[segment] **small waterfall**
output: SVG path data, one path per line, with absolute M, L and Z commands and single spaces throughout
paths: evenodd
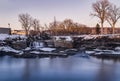
M 38 48 L 44 47 L 44 42 L 39 42 L 35 41 L 30 43 L 30 47 L 33 48 L 37 49 Z

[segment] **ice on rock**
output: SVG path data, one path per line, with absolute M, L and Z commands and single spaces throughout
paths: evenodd
M 19 51 L 14 49 L 8 46 L 2 46 L 1 48 L 0 46 L 0 51 L 10 52 L 19 53 L 21 52 Z
M 57 49 L 55 48 L 40 48 L 40 50 L 44 51 L 51 52 Z
M 115 50 L 120 51 L 120 47 L 116 47 Z
M 8 38 L 12 39 L 19 38 L 26 39 L 27 37 L 23 35 L 12 35 L 4 34 L 0 34 L 0 40 L 6 40 Z
M 40 54 L 40 52 L 36 51 L 31 51 L 30 53 L 36 54 Z

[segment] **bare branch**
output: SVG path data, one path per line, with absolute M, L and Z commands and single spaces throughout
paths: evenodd
M 28 36 L 30 28 L 31 28 L 32 24 L 32 18 L 29 14 L 25 13 L 27 14 L 20 14 L 19 17 L 19 22 L 21 23 L 22 27 L 25 31 L 26 32 L 26 36 Z
M 120 18 L 120 8 L 116 7 L 116 5 L 111 5 L 107 14 L 107 17 L 106 18 L 108 22 L 111 26 L 113 31 L 112 33 L 114 34 L 115 32 L 115 26 L 118 21 Z

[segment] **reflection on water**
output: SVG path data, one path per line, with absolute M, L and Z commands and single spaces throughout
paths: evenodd
M 85 58 L 77 56 L 70 56 L 72 57 L 64 58 L 50 58 L 32 59 L 17 59 L 9 57 L 1 57 L 0 60 L 0 81 L 120 81 L 120 76 L 119 78 L 120 72 L 120 63 L 119 61 L 109 60 L 99 59 L 91 57 L 89 58 Z

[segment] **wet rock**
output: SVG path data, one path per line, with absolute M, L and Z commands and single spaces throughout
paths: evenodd
M 20 58 L 37 58 L 39 56 L 32 54 L 24 54 L 20 55 Z
M 91 55 L 98 58 L 102 58 L 115 59 L 120 59 L 120 54 L 101 54 L 97 55 Z
M 83 48 L 83 47 L 87 49 L 87 50 L 96 49 L 94 48 L 105 49 L 114 49 L 116 47 L 120 46 L 120 38 L 111 38 L 107 36 L 101 36 L 103 37 L 98 37 L 94 39 L 83 39 L 83 40 L 80 38 L 77 39 L 77 37 L 74 41 L 74 45 L 75 43 L 74 47 L 79 48 Z M 80 40 L 79 41 L 79 39 L 80 39 Z
M 17 50 L 21 50 L 26 48 L 27 46 L 26 42 L 22 41 L 18 41 L 20 42 L 16 42 L 12 43 L 12 48 Z
M 69 55 L 74 55 L 79 51 L 76 49 L 66 49 L 64 52 Z
M 0 51 L 0 57 L 1 57 L 6 55 L 4 51 Z

